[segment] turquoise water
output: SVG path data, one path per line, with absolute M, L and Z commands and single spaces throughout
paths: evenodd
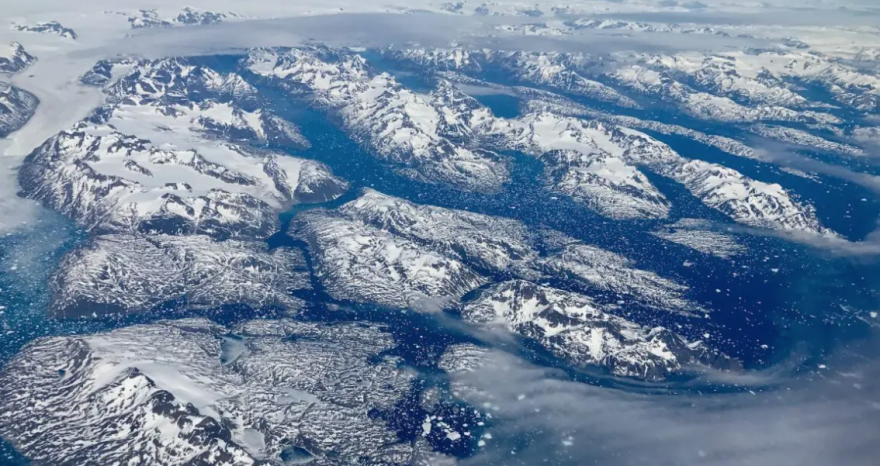
M 24 345 L 33 339 L 45 336 L 89 331 L 103 327 L 99 324 L 55 321 L 46 318 L 46 308 L 48 303 L 47 282 L 62 255 L 73 247 L 82 237 L 65 218 L 44 210 L 39 221 L 0 238 L 0 367 Z M 9 444 L 0 441 L 0 465 L 9 466 L 27 464 L 26 460 L 16 453 Z

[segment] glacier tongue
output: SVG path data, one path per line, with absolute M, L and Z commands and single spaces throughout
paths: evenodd
M 229 329 L 199 318 L 135 326 L 94 335 L 47 338 L 30 344 L 0 373 L 0 406 L 7 415 L 0 417 L 0 433 L 31 459 L 46 464 L 78 463 L 230 466 L 278 464 L 283 451 L 295 448 L 317 465 L 338 465 L 361 461 L 370 464 L 406 465 L 419 454 L 417 445 L 399 441 L 396 433 L 368 414 L 372 411 L 387 411 L 410 392 L 413 374 L 398 367 L 395 358 L 374 357 L 392 346 L 392 339 L 375 325 L 302 323 L 284 320 L 249 321 Z M 233 363 L 221 365 L 222 337 L 231 332 L 238 334 L 246 348 Z

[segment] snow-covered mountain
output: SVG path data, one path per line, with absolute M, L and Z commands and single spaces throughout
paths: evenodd
M 114 130 L 112 126 L 82 123 L 51 138 L 27 158 L 19 177 L 24 194 L 76 220 L 82 226 L 96 233 L 115 232 L 159 232 L 169 234 L 207 234 L 218 238 L 265 237 L 277 228 L 276 212 L 302 201 L 332 199 L 345 191 L 346 183 L 334 177 L 322 164 L 270 152 L 255 152 L 223 143 L 201 143 L 195 148 L 186 147 L 174 148 Z
M 415 242 L 461 261 L 466 261 L 478 269 L 500 274 L 529 275 L 528 269 L 537 257 L 533 232 L 520 222 L 504 218 L 417 204 L 382 194 L 373 190 L 366 190 L 359 198 L 343 206 L 338 210 L 347 216 Z
M 486 279 L 458 260 L 443 255 L 412 240 L 326 210 L 312 210 L 299 215 L 291 225 L 291 234 L 307 243 L 313 260 L 314 273 L 330 295 L 337 299 L 371 303 L 398 308 L 417 307 L 439 307 L 486 283 Z
M 14 197 L 0 198 L 0 227 L 0 285 L 0 464 L 10 447 L 36 466 L 73 465 L 287 466 L 511 464 L 686 464 L 693 459 L 793 457 L 770 436 L 756 449 L 728 448 L 713 416 L 749 422 L 754 406 L 797 408 L 815 392 L 804 374 L 860 374 L 841 359 L 830 362 L 810 328 L 840 337 L 840 347 L 878 327 L 871 281 L 879 208 L 876 147 L 880 137 L 880 26 L 824 25 L 868 10 L 816 10 L 781 16 L 782 7 L 728 2 L 625 1 L 253 2 L 228 5 L 198 0 L 190 6 L 159 1 L 110 6 L 110 12 L 83 1 L 45 12 L 27 2 L 7 2 L 6 41 L 22 41 L 0 49 L 0 164 L 1 186 L 51 210 L 20 221 Z M 698 450 L 688 430 L 661 432 L 673 419 L 706 428 Z M 794 372 L 773 366 L 805 350 Z M 848 425 L 821 438 L 853 438 Z M 792 25 L 815 15 L 823 26 Z
M 747 178 L 731 169 L 684 159 L 663 143 L 626 127 L 557 114 L 548 108 L 511 119 L 494 117 L 489 110 L 442 79 L 427 100 L 401 87 L 389 75 L 372 73 L 364 59 L 348 52 L 291 49 L 286 51 L 260 50 L 251 53 L 245 65 L 253 72 L 266 77 L 294 95 L 305 95 L 320 107 L 335 108 L 349 134 L 383 160 L 402 165 L 403 171 L 421 179 L 447 182 L 471 190 L 496 189 L 507 177 L 470 176 L 459 171 L 464 161 L 454 154 L 487 154 L 491 150 L 517 150 L 540 158 L 546 166 L 545 177 L 549 190 L 571 197 L 601 214 L 614 219 L 666 218 L 670 203 L 641 170 L 646 169 L 670 177 L 683 184 L 708 205 L 730 216 L 734 220 L 754 226 L 825 234 L 811 206 L 802 204 L 782 188 Z M 536 76 L 547 76 L 580 64 L 586 58 L 561 54 L 508 54 L 489 51 L 410 49 L 384 52 L 393 59 L 426 66 L 428 70 L 482 70 L 497 63 Z M 729 98 L 687 90 L 685 85 L 671 80 L 668 85 L 657 84 L 659 91 L 697 102 L 703 94 L 716 103 Z M 701 171 L 701 179 L 715 179 L 719 168 L 724 168 L 727 186 L 738 185 L 721 193 L 717 185 L 698 187 L 691 170 Z M 797 111 L 779 107 L 781 113 L 792 112 L 792 121 L 835 122 L 809 110 Z M 740 107 L 749 111 L 776 112 L 775 107 Z M 728 112 L 725 117 L 750 122 L 760 118 L 740 117 Z M 706 136 L 702 139 L 729 147 L 733 141 L 717 141 Z M 470 175 L 475 175 L 473 162 L 468 164 Z M 480 169 L 485 174 L 491 166 L 483 164 Z M 474 183 L 483 185 L 482 189 L 473 188 Z M 644 73 L 657 73 L 645 68 Z
M 545 164 L 547 181 L 550 190 L 571 197 L 603 215 L 616 219 L 663 218 L 668 215 L 669 204 L 663 195 L 634 164 L 667 163 L 677 155 L 669 148 L 648 137 L 632 131 L 610 127 L 598 122 L 590 122 L 574 118 L 561 118 L 554 113 L 527 114 L 515 120 L 495 120 L 492 126 L 484 126 L 481 131 L 498 139 L 498 143 L 505 147 L 539 157 Z
M 29 92 L 0 81 L 0 138 L 3 138 L 25 125 L 33 115 L 39 103 L 38 98 Z
M 12 74 L 20 72 L 32 64 L 36 59 L 33 55 L 29 54 L 20 43 L 14 42 L 6 46 L 0 44 L 0 73 L 5 73 Z
M 274 306 L 294 313 L 301 305 L 301 301 L 291 296 L 290 291 L 310 288 L 305 260 L 297 249 L 281 248 L 269 251 L 263 242 L 229 240 L 220 242 L 203 235 L 173 236 L 166 235 L 111 234 L 96 236 L 65 256 L 50 284 L 53 301 L 49 310 L 56 317 L 92 317 L 144 312 L 164 303 L 178 301 L 178 306 L 194 309 L 217 307 L 221 305 L 242 304 L 256 308 Z
M 711 92 L 732 97 L 744 103 L 779 105 L 790 107 L 823 106 L 815 102 L 810 102 L 798 92 L 797 83 L 811 83 L 827 90 L 838 104 L 848 106 L 860 111 L 876 111 L 880 94 L 880 78 L 843 64 L 831 60 L 819 54 L 801 51 L 757 50 L 748 50 L 724 54 L 710 55 L 698 53 L 684 53 L 673 55 L 640 55 L 639 61 L 654 69 L 688 77 Z
M 675 55 L 621 52 L 596 56 L 574 53 L 505 51 L 458 47 L 431 49 L 420 48 L 383 50 L 384 57 L 421 73 L 454 70 L 475 76 L 481 72 L 492 71 L 524 84 L 546 87 L 569 95 L 582 97 L 624 108 L 639 108 L 635 98 L 641 95 L 664 101 L 694 118 L 734 123 L 764 121 L 794 122 L 827 126 L 842 124 L 841 120 L 830 112 L 830 104 L 811 99 L 802 84 L 819 86 L 834 96 L 836 103 L 861 111 L 876 109 L 880 78 L 818 54 L 800 51 L 749 50 L 727 54 L 681 53 Z M 584 24 L 601 28 L 626 25 L 618 22 L 588 20 Z
M 174 18 L 173 22 L 183 25 L 206 25 L 219 23 L 229 18 L 234 18 L 239 16 L 234 13 L 215 12 L 195 9 L 190 7 L 184 7 L 178 15 Z
M 735 170 L 719 165 L 697 160 L 692 160 L 666 169 L 665 173 L 686 187 L 707 205 L 746 225 L 763 228 L 772 228 L 784 230 L 814 232 L 832 236 L 835 234 L 821 225 L 812 206 L 799 203 L 790 197 L 786 191 L 778 184 L 770 184 L 748 179 Z
M 718 95 L 701 91 L 676 80 L 668 71 L 658 71 L 650 67 L 637 64 L 617 70 L 610 76 L 616 83 L 632 92 L 658 98 L 674 106 L 685 114 L 698 119 L 731 123 L 742 123 L 764 121 L 778 121 L 822 125 L 832 125 L 842 123 L 840 119 L 826 112 L 809 110 L 795 110 L 781 105 L 771 104 L 744 105 L 725 95 Z M 762 100 L 758 97 L 748 97 L 751 101 Z M 795 104 L 800 105 L 799 99 Z M 765 96 L 764 100 L 770 99 Z
M 469 49 L 465 48 L 435 49 L 416 48 L 406 49 L 389 48 L 382 51 L 386 58 L 420 73 L 428 71 L 459 71 L 473 76 L 481 72 L 492 72 L 501 73 L 522 84 L 546 87 L 568 94 L 587 98 L 625 108 L 639 108 L 638 104 L 613 88 L 595 80 L 587 78 L 575 70 L 571 63 L 589 63 L 588 57 L 555 53 L 538 53 L 515 51 L 510 52 L 485 49 Z
M 726 369 L 738 368 L 738 364 L 729 358 L 711 350 L 700 342 L 690 342 L 663 327 L 644 327 L 622 318 L 601 311 L 593 301 L 585 296 L 524 281 L 517 280 L 496 285 L 484 291 L 478 299 L 464 306 L 462 313 L 466 321 L 485 324 L 495 324 L 536 341 L 553 353 L 576 364 L 601 366 L 617 376 L 636 377 L 649 380 L 660 380 L 673 373 L 681 372 L 686 365 L 701 364 Z
M 548 187 L 552 191 L 567 195 L 603 215 L 616 219 L 663 218 L 668 215 L 669 202 L 638 168 L 642 167 L 670 178 L 682 184 L 707 205 L 727 215 L 735 221 L 756 227 L 826 234 L 834 234 L 820 224 L 811 205 L 802 203 L 779 185 L 752 180 L 733 169 L 697 160 L 686 160 L 668 146 L 641 132 L 595 120 L 564 116 L 546 111 L 526 114 L 514 119 L 495 118 L 486 112 L 472 99 L 459 92 L 454 100 L 471 102 L 452 107 L 460 127 L 468 126 L 472 138 L 488 139 L 496 147 L 515 150 L 539 157 L 545 164 Z M 455 93 L 448 90 L 448 83 L 439 86 L 444 94 Z
M 749 127 L 750 131 L 757 135 L 786 143 L 797 145 L 812 150 L 817 150 L 830 152 L 850 156 L 862 156 L 866 155 L 866 151 L 859 147 L 849 144 L 829 140 L 802 130 L 782 126 L 761 124 L 757 124 Z
M 411 391 L 412 373 L 399 367 L 395 358 L 378 354 L 392 346 L 392 339 L 377 326 L 363 323 L 334 325 L 278 320 L 248 321 L 229 329 L 205 320 L 193 319 L 134 326 L 94 335 L 48 338 L 32 343 L 4 367 L 0 380 L 0 434 L 40 465 L 78 462 L 107 464 L 220 465 L 230 466 L 311 463 L 319 466 L 357 463 L 397 465 L 417 464 L 423 454 L 417 442 L 406 442 L 370 413 L 389 411 Z
M 687 287 L 653 273 L 635 268 L 633 262 L 622 256 L 570 239 L 552 231 L 536 232 L 513 220 L 418 204 L 368 190 L 359 198 L 335 210 L 312 210 L 301 214 L 293 220 L 290 233 L 308 244 L 317 277 L 333 298 L 395 307 L 428 310 L 455 306 L 463 295 L 486 284 L 495 283 L 476 300 L 464 302 L 462 314 L 466 321 L 483 324 L 502 320 L 509 330 L 537 340 L 561 356 L 587 364 L 600 365 L 620 375 L 660 379 L 696 361 L 718 363 L 704 345 L 690 344 L 665 329 L 648 329 L 614 314 L 622 308 L 637 306 L 689 314 L 702 309 L 685 297 Z M 510 304 L 510 311 L 492 311 L 495 302 L 510 294 L 553 294 L 552 302 L 582 310 L 580 317 L 552 318 L 530 304 Z M 599 335 L 608 330 L 609 349 L 585 349 L 584 332 Z M 536 286 L 541 279 L 571 282 L 587 295 Z M 572 332 L 555 339 L 547 326 L 564 325 Z M 505 276 L 518 278 L 512 281 L 496 281 Z
M 361 197 L 342 206 L 337 211 L 315 210 L 300 214 L 291 225 L 291 234 L 307 243 L 315 264 L 318 277 L 331 294 L 339 298 L 399 307 L 404 307 L 431 297 L 441 304 L 453 304 L 457 298 L 499 276 L 505 276 L 536 280 L 542 277 L 570 280 L 595 293 L 603 294 L 608 302 L 624 300 L 638 305 L 685 313 L 700 309 L 684 297 L 687 288 L 673 281 L 634 267 L 635 263 L 622 256 L 572 239 L 552 231 L 532 231 L 518 221 L 414 203 L 368 190 Z
M 54 34 L 64 38 L 75 40 L 78 39 L 78 34 L 71 28 L 66 27 L 57 21 L 50 21 L 46 22 L 40 22 L 33 24 L 17 24 L 13 26 L 16 31 L 29 32 L 45 34 Z
M 680 23 L 654 23 L 631 21 L 612 19 L 602 19 L 587 17 L 583 17 L 564 23 L 569 27 L 575 30 L 595 30 L 618 31 L 646 32 L 663 33 L 698 34 L 729 36 L 727 32 L 714 27 L 696 24 Z
M 277 50 L 260 49 L 251 52 L 245 64 L 250 71 L 265 77 L 291 94 L 304 96 L 319 108 L 327 109 L 339 120 L 349 136 L 369 150 L 371 154 L 410 177 L 431 183 L 440 183 L 471 191 L 492 192 L 499 190 L 508 178 L 507 168 L 498 155 L 482 149 L 471 148 L 458 144 L 443 134 L 441 125 L 445 109 L 400 85 L 395 79 L 386 73 L 373 73 L 361 56 L 347 53 L 338 54 L 322 50 L 305 50 L 299 49 Z
M 160 27 L 207 25 L 219 23 L 230 18 L 236 18 L 240 16 L 231 12 L 216 12 L 198 9 L 190 7 L 185 7 L 176 14 L 166 11 L 160 12 L 156 9 L 142 9 L 133 14 L 129 15 L 127 19 L 132 29 L 138 29 Z
M 544 242 L 549 254 L 536 263 L 546 275 L 571 281 L 586 289 L 591 296 L 605 296 L 605 302 L 644 306 L 665 311 L 689 314 L 702 310 L 700 306 L 685 298 L 687 287 L 673 280 L 659 276 L 655 273 L 637 268 L 635 262 L 623 256 L 559 234 L 549 234 Z
M 249 238 L 269 236 L 277 227 L 276 213 L 294 204 L 332 200 L 347 190 L 347 184 L 331 174 L 328 168 L 320 163 L 265 150 L 259 146 L 271 143 L 297 148 L 308 148 L 308 143 L 293 124 L 260 108 L 248 110 L 241 106 L 253 106 L 257 92 L 238 75 L 222 73 L 178 59 L 151 61 L 124 60 L 98 63 L 84 79 L 103 86 L 109 101 L 89 118 L 49 139 L 26 159 L 19 178 L 25 195 L 69 216 L 94 233 L 117 232 L 157 232 L 167 234 L 205 234 L 220 238 Z
M 105 91 L 111 103 L 119 103 L 137 105 L 163 105 L 182 104 L 214 100 L 225 103 L 237 103 L 242 104 L 254 101 L 257 91 L 238 74 L 218 71 L 184 58 L 172 58 L 156 60 L 147 60 L 122 57 L 118 59 L 100 61 L 84 76 L 95 76 L 87 80 L 97 81 L 99 76 L 106 82 L 96 84 L 105 85 Z M 114 74 L 118 75 L 117 79 L 112 79 Z M 116 74 L 117 66 L 120 71 Z

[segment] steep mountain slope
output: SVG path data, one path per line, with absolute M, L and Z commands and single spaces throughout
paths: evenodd
M 26 91 L 16 87 L 0 82 L 0 138 L 3 138 L 24 126 L 33 115 L 39 103 L 37 97 Z

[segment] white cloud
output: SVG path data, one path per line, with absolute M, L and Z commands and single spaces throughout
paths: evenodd
M 466 397 L 474 404 L 490 403 L 492 416 L 498 421 L 491 429 L 493 439 L 483 453 L 467 461 L 464 465 L 523 464 L 566 464 L 636 465 L 777 466 L 781 465 L 822 466 L 841 464 L 852 466 L 873 466 L 880 451 L 875 437 L 880 428 L 880 368 L 877 363 L 837 369 L 830 362 L 824 374 L 813 373 L 787 383 L 728 394 L 714 393 L 710 386 L 680 390 L 635 389 L 635 393 L 569 381 L 554 371 L 537 367 L 506 354 L 493 352 L 483 369 L 459 374 L 453 379 L 479 390 Z M 529 441 L 514 444 L 514 439 Z

